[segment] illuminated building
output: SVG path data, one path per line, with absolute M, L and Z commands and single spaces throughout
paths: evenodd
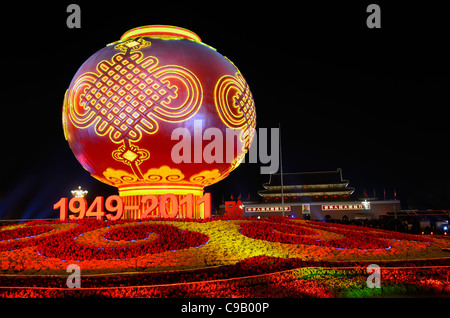
M 348 187 L 349 181 L 342 179 L 342 169 L 334 171 L 291 173 L 283 173 L 283 191 L 281 187 L 281 174 L 270 175 L 268 182 L 263 184 L 264 189 L 258 192 L 262 198 L 262 202 L 243 202 L 244 206 L 243 216 L 265 217 L 270 216 L 288 216 L 315 220 L 336 219 L 375 219 L 401 209 L 399 200 L 379 200 L 375 198 L 367 198 L 360 200 L 355 200 L 352 195 L 355 188 Z M 283 192 L 284 200 L 280 199 Z M 219 209 L 224 211 L 224 205 Z
M 302 202 L 307 203 L 317 201 L 344 201 L 349 199 L 351 194 L 354 192 L 354 188 L 347 187 L 350 181 L 342 180 L 342 172 L 339 168 L 337 171 L 316 172 L 298 173 L 283 173 L 283 188 L 284 202 Z M 270 203 L 281 202 L 281 174 L 270 175 L 269 183 L 263 184 L 264 190 L 258 192 L 263 198 L 263 202 Z
M 192 203 L 201 200 L 204 187 L 222 180 L 238 166 L 251 144 L 256 124 L 256 115 L 253 99 L 249 87 L 241 73 L 232 62 L 204 43 L 194 32 L 179 27 L 158 25 L 135 28 L 125 33 L 120 40 L 108 45 L 91 56 L 79 69 L 72 80 L 64 98 L 63 115 L 64 132 L 71 149 L 81 165 L 97 179 L 107 184 L 117 187 L 125 205 L 124 218 L 138 218 L 152 203 L 146 196 L 172 194 L 180 202 L 188 196 L 187 204 L 180 205 L 179 217 L 207 217 L 211 214 L 203 205 Z M 233 160 L 219 163 L 198 163 L 195 157 L 188 162 L 173 163 L 171 152 L 176 141 L 172 139 L 172 132 L 178 128 L 186 129 L 192 137 L 195 133 L 194 122 L 202 122 L 204 129 L 211 127 L 221 130 L 225 136 L 227 127 L 238 131 L 240 142 L 235 144 Z M 161 215 L 156 207 L 150 216 Z M 198 148 L 205 146 L 194 141 L 194 146 Z

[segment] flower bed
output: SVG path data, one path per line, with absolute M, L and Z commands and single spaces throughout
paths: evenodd
M 329 231 L 332 232 L 343 235 L 344 238 L 328 240 L 321 240 L 317 233 L 300 224 L 294 225 L 290 225 L 265 222 L 247 222 L 245 223 L 241 223 L 241 233 L 246 236 L 256 239 L 260 239 L 268 241 L 295 244 L 313 245 L 337 248 L 379 249 L 382 248 L 389 248 L 390 246 L 389 242 L 363 233 L 359 233 L 355 231 L 345 231 L 329 228 Z M 312 234 L 316 237 L 311 237 Z
M 422 236 L 396 232 L 379 229 L 367 228 L 358 226 L 338 224 L 336 223 L 327 223 L 315 221 L 310 221 L 310 226 L 315 228 L 326 229 L 337 233 L 346 234 L 354 232 L 355 233 L 363 233 L 369 236 L 376 237 L 383 239 L 396 240 L 402 240 L 422 242 L 433 242 L 433 239 L 429 237 L 424 237 Z
M 74 223 L 69 225 L 55 221 L 51 222 L 33 221 L 17 226 L 12 229 L 8 225 L 0 229 L 0 237 L 4 238 L 0 242 L 0 251 L 11 251 L 37 245 L 47 237 L 64 231 L 68 228 L 76 226 L 78 225 Z M 16 237 L 12 238 L 14 234 Z
M 435 251 L 442 247 L 450 245 L 448 241 L 441 240 L 435 245 L 429 237 L 419 237 L 386 231 L 318 222 L 275 218 L 260 220 L 241 218 L 231 219 L 218 218 L 213 220 L 176 220 L 162 221 L 150 220 L 134 221 L 122 220 L 105 222 L 92 219 L 68 221 L 34 221 L 6 227 L 0 227 L 0 234 L 6 237 L 14 231 L 20 231 L 21 238 L 0 241 L 0 250 L 1 270 L 6 271 L 20 271 L 27 267 L 32 271 L 60 273 L 67 266 L 65 262 L 78 261 L 85 271 L 95 271 L 166 270 L 170 268 L 187 269 L 234 264 L 247 258 L 262 255 L 278 257 L 294 257 L 313 260 L 336 260 L 361 258 L 368 259 L 385 259 L 403 257 L 440 257 Z M 14 251 L 14 257 L 7 253 L 2 255 L 1 251 Z M 434 255 L 428 255 L 429 249 Z
M 360 227 L 329 223 L 310 221 L 307 223 L 294 222 L 288 219 L 271 218 L 270 221 L 241 223 L 241 233 L 251 238 L 291 244 L 300 244 L 322 246 L 335 248 L 350 249 L 354 248 L 362 250 L 367 250 L 388 249 L 392 247 L 390 240 L 401 240 L 425 242 L 432 242 L 432 239 L 406 234 L 393 232 L 377 229 L 372 229 L 369 231 Z M 314 229 L 323 230 L 340 235 L 342 237 L 336 239 L 324 240 L 314 232 Z
M 137 225 L 139 226 L 120 227 L 109 231 L 104 234 L 103 237 L 108 240 L 118 241 L 122 240 L 129 241 L 133 241 L 147 239 L 152 231 L 152 227 L 148 225 Z
M 416 295 L 450 295 L 450 284 L 446 281 L 449 271 L 450 259 L 442 259 L 434 262 L 441 265 L 430 267 L 423 267 L 424 261 L 390 262 L 382 264 L 382 283 L 384 290 L 371 290 L 366 287 L 367 276 L 365 269 L 369 263 L 365 262 L 344 262 L 337 269 L 335 262 L 315 262 L 296 259 L 284 259 L 262 256 L 244 260 L 234 265 L 206 269 L 201 271 L 184 271 L 129 275 L 83 277 L 81 289 L 77 291 L 65 289 L 66 277 L 37 276 L 21 277 L 0 277 L 0 297 L 22 296 L 33 297 L 46 296 L 72 296 L 76 297 L 89 296 L 126 297 L 268 297 L 361 297 L 394 293 L 404 290 Z
M 40 226 L 38 227 L 22 227 L 14 229 L 5 230 L 0 232 L 0 241 L 15 240 L 26 237 L 30 238 L 50 231 L 54 228 L 50 226 Z
M 74 296 L 149 297 L 171 296 L 180 297 L 275 297 L 279 296 L 296 297 L 347 297 L 371 295 L 369 291 L 357 294 L 357 289 L 364 289 L 366 277 L 365 268 L 372 263 L 380 264 L 383 268 L 394 267 L 383 273 L 384 286 L 416 286 L 419 293 L 447 292 L 447 282 L 449 259 L 411 261 L 407 258 L 449 256 L 440 248 L 450 246 L 449 240 L 426 236 L 420 237 L 375 229 L 282 218 L 271 218 L 263 220 L 244 218 L 227 219 L 218 218 L 210 220 L 135 220 L 99 221 L 95 219 L 60 221 L 35 221 L 9 226 L 0 227 L 0 271 L 8 276 L 0 275 L 0 296 L 49 297 L 65 295 Z M 77 263 L 82 270 L 82 287 L 94 289 L 74 291 L 66 291 L 67 265 Z M 415 266 L 421 268 L 428 266 L 441 266 L 426 272 L 427 278 Z M 119 273 L 135 271 L 141 273 L 123 275 Z M 349 269 L 332 269 L 336 267 L 352 267 Z M 385 262 L 393 258 L 404 260 Z M 12 278 L 10 274 L 20 275 Z
M 182 231 L 178 228 L 169 224 L 156 224 L 132 226 L 125 228 L 114 229 L 104 234 L 114 240 L 131 240 L 141 239 L 148 236 L 151 231 L 159 236 L 153 240 L 136 245 L 108 247 L 99 247 L 93 244 L 77 244 L 76 239 L 86 232 L 92 231 L 113 224 L 125 223 L 124 221 L 114 222 L 105 222 L 92 219 L 86 219 L 79 223 L 78 227 L 70 231 L 59 234 L 54 237 L 43 240 L 37 247 L 37 253 L 46 257 L 56 257 L 73 260 L 125 259 L 136 257 L 141 255 L 161 253 L 165 251 L 176 250 L 199 246 L 205 244 L 208 239 L 207 235 L 191 231 Z

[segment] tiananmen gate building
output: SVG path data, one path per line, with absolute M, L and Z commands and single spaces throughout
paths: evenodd
M 390 211 L 401 211 L 400 201 L 396 199 L 390 200 L 379 200 L 375 198 L 369 198 L 361 200 L 356 200 L 352 196 L 355 189 L 348 186 L 349 181 L 342 178 L 342 170 L 338 169 L 334 171 L 287 173 L 270 175 L 268 182 L 263 184 L 264 189 L 258 192 L 262 202 L 243 202 L 243 216 L 287 216 L 315 220 L 338 219 L 376 219 Z M 221 210 L 224 211 L 225 206 L 221 205 Z

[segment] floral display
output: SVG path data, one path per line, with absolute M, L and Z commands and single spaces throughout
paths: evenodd
M 4 230 L 0 232 L 0 241 L 11 240 L 16 240 L 25 237 L 32 237 L 52 230 L 54 229 L 50 226 L 42 226 L 38 227 L 18 227 L 14 229 L 10 229 Z
M 377 249 L 386 249 L 391 247 L 389 240 L 404 240 L 423 241 L 423 239 L 416 236 L 379 230 L 368 232 L 354 226 L 344 226 L 337 224 L 310 221 L 306 224 L 288 221 L 290 219 L 279 219 L 275 218 L 268 222 L 260 222 L 242 223 L 241 233 L 249 237 L 276 242 L 295 244 L 301 244 L 323 246 L 338 248 Z M 314 229 L 326 230 L 326 231 L 340 235 L 341 237 L 324 241 L 321 237 Z M 428 239 L 425 241 L 432 241 Z
M 0 227 L 0 297 L 85 297 L 89 296 L 112 297 L 361 297 L 404 294 L 421 295 L 450 295 L 448 279 L 450 259 L 444 249 L 450 247 L 450 242 L 446 237 L 413 235 L 355 226 L 282 218 L 259 219 L 236 217 L 231 219 L 220 217 L 206 220 L 157 219 L 103 221 L 92 219 L 61 221 L 32 221 Z M 366 284 L 368 264 L 378 263 L 382 269 L 382 289 L 369 289 Z M 68 289 L 66 284 L 68 264 L 78 264 L 82 273 L 81 289 Z
M 115 240 L 139 240 L 146 237 L 151 233 L 157 234 L 157 238 L 138 244 L 122 246 L 106 247 L 99 247 L 92 244 L 77 244 L 77 239 L 85 233 L 103 227 L 109 223 L 93 219 L 82 220 L 77 227 L 70 231 L 58 234 L 54 237 L 50 237 L 40 242 L 37 248 L 37 253 L 46 257 L 59 257 L 65 259 L 85 260 L 104 259 L 125 259 L 147 254 L 152 254 L 161 253 L 165 251 L 183 249 L 203 245 L 209 238 L 205 235 L 200 233 L 189 231 L 181 231 L 179 228 L 169 224 L 146 224 L 111 230 L 104 235 L 108 238 Z M 123 222 L 110 222 L 115 224 Z

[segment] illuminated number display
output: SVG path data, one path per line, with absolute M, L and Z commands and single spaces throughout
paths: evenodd
M 103 220 L 105 216 L 107 220 L 117 220 L 122 218 L 125 210 L 135 210 L 140 209 L 138 205 L 129 206 L 125 205 L 121 197 L 117 195 L 113 195 L 106 198 L 106 200 L 101 196 L 96 197 L 93 202 L 89 205 L 84 197 L 74 197 L 70 199 L 64 197 L 52 206 L 54 210 L 59 210 L 60 216 L 60 220 L 69 220 L 82 219 L 86 217 Z M 147 207 L 140 216 L 141 219 L 158 217 L 165 218 L 176 218 L 181 210 L 186 211 L 182 215 L 187 218 L 192 218 L 194 209 L 202 206 L 205 212 L 204 216 L 209 218 L 211 207 L 211 198 L 210 193 L 206 193 L 201 197 L 197 199 L 191 194 L 181 196 L 168 193 L 163 195 L 146 195 L 142 196 L 141 203 L 146 205 Z M 153 213 L 156 209 L 157 214 Z

